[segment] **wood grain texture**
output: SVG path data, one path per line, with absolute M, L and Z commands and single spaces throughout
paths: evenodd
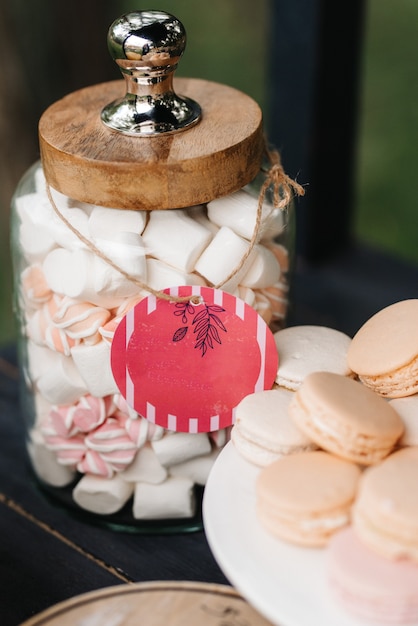
M 195 626 L 199 623 L 203 626 L 242 626 L 251 624 L 253 626 L 272 626 L 234 591 L 229 587 L 220 585 L 173 581 L 136 584 L 111 588 L 81 595 L 54 607 L 25 622 L 22 626 L 72 626 L 76 624 L 109 624 L 121 626 L 167 626 Z
M 100 120 L 100 113 L 104 105 L 123 95 L 125 91 L 125 81 L 113 81 L 92 86 L 72 93 L 50 106 L 41 117 L 39 124 L 39 136 L 42 161 L 47 179 L 52 187 L 75 199 L 104 206 L 140 210 L 170 209 L 196 205 L 235 191 L 252 180 L 260 169 L 264 144 L 261 109 L 251 97 L 231 87 L 200 79 L 176 79 L 174 86 L 176 93 L 196 100 L 202 108 L 202 119 L 196 126 L 178 133 L 154 137 L 130 137 L 108 129 Z

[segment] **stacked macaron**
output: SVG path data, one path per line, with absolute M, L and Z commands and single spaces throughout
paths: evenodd
M 289 328 L 276 332 L 279 360 L 276 391 L 290 393 L 290 399 L 276 404 L 276 426 L 269 424 L 270 441 L 277 439 L 283 424 L 289 421 L 316 449 L 292 452 L 290 448 L 261 465 L 256 484 L 256 506 L 258 519 L 265 530 L 279 539 L 306 547 L 325 547 L 330 590 L 337 602 L 355 617 L 375 623 L 402 625 L 418 623 L 418 403 L 418 335 L 417 330 L 418 300 L 405 300 L 391 305 L 368 320 L 350 341 L 334 333 L 336 341 L 332 365 L 327 356 L 332 349 L 325 339 L 325 330 L 319 327 Z M 249 442 L 242 443 L 244 434 L 251 435 L 238 406 L 237 414 L 242 423 L 237 422 L 232 431 L 232 439 L 238 451 L 254 464 L 260 456 L 245 454 L 250 448 Z M 267 417 L 260 414 L 253 419 L 252 430 L 263 429 Z M 252 445 L 260 444 L 260 432 L 252 436 Z M 336 364 L 337 355 L 342 355 L 339 370 Z M 243 409 L 249 401 L 244 398 Z
M 303 546 L 325 546 L 336 531 L 350 523 L 352 507 L 356 498 L 363 466 L 377 464 L 392 451 L 403 432 L 403 424 L 399 415 L 385 400 L 350 377 L 331 372 L 319 371 L 308 374 L 299 388 L 295 391 L 287 405 L 287 414 L 284 419 L 290 420 L 294 426 L 316 451 L 287 454 L 264 467 L 258 476 L 257 489 L 257 512 L 262 525 L 278 537 Z M 276 431 L 282 431 L 279 423 Z
M 58 487 L 76 484 L 72 497 L 80 507 L 102 515 L 117 512 L 131 499 L 133 518 L 189 517 L 194 511 L 194 484 L 203 485 L 220 448 L 228 441 L 230 429 L 196 435 L 171 432 L 151 426 L 123 401 L 111 371 L 110 352 L 112 339 L 119 322 L 129 310 L 150 293 L 138 287 L 140 283 L 156 291 L 179 285 L 220 285 L 256 309 L 267 323 L 283 327 L 287 306 L 288 251 L 281 237 L 286 230 L 284 213 L 266 202 L 263 206 L 258 240 L 250 255 L 246 256 L 258 217 L 258 198 L 246 188 L 205 205 L 182 209 L 147 211 L 122 210 L 84 204 L 51 190 L 53 200 L 67 223 L 56 214 L 48 196 L 42 170 L 39 166 L 35 174 L 36 188 L 16 199 L 18 222 L 15 231 L 23 255 L 16 262 L 19 279 L 18 296 L 22 313 L 26 356 L 25 378 L 33 391 L 36 415 L 30 436 L 29 449 L 37 475 L 46 483 Z M 244 265 L 234 274 L 245 256 Z
M 299 452 L 316 449 L 317 445 L 298 428 L 288 414 L 288 406 L 293 396 L 292 392 L 282 388 L 275 388 L 271 390 L 260 391 L 246 396 L 237 406 L 235 412 L 235 423 L 231 432 L 232 441 L 239 452 L 249 462 L 261 467 L 267 466 L 278 458 Z
M 418 500 L 416 487 L 418 478 L 418 447 L 414 446 L 400 449 L 386 457 L 383 461 L 366 469 L 361 477 L 352 512 L 352 524 L 330 538 L 327 553 L 327 575 L 332 594 L 336 601 L 352 615 L 361 619 L 371 620 L 375 623 L 399 625 L 418 623 Z
M 418 298 L 397 302 L 381 310 L 374 315 L 361 327 L 353 338 L 348 354 L 348 364 L 358 376 L 362 383 L 384 397 L 393 398 L 410 396 L 418 392 Z
M 309 386 L 309 381 L 320 375 L 328 393 L 337 382 L 355 392 L 360 384 L 353 380 L 353 373 L 347 365 L 347 354 L 351 340 L 348 335 L 325 326 L 301 325 L 283 329 L 275 333 L 275 340 L 279 355 L 279 366 L 274 389 L 259 392 L 245 397 L 236 408 L 236 420 L 231 433 L 232 442 L 241 456 L 261 469 L 257 486 L 257 513 L 263 526 L 277 537 L 304 546 L 323 546 L 338 529 L 349 523 L 351 507 L 356 494 L 360 471 L 355 461 L 345 455 L 337 454 L 309 429 L 303 428 L 294 415 L 294 405 Z M 385 408 L 386 402 L 376 397 L 377 409 Z M 337 410 L 336 413 L 344 423 L 343 412 Z M 334 397 L 339 397 L 338 389 Z M 369 392 L 374 401 L 375 395 Z
M 281 457 L 299 452 L 317 449 L 318 445 L 296 425 L 289 413 L 289 405 L 296 391 L 310 373 L 321 370 L 351 378 L 353 374 L 347 365 L 347 354 L 351 339 L 344 333 L 325 326 L 301 325 L 281 329 L 275 332 L 274 337 L 279 356 L 279 365 L 274 389 L 251 394 L 242 400 L 236 408 L 234 425 L 231 435 L 238 452 L 249 461 L 258 466 L 265 466 Z
M 418 498 L 416 486 L 418 479 L 418 338 L 416 321 L 418 312 L 418 300 L 411 299 L 397 302 L 379 311 L 365 322 L 353 338 L 348 354 L 348 362 L 364 386 L 388 400 L 387 404 L 400 416 L 404 429 L 395 449 L 380 462 L 367 468 L 362 475 L 352 511 L 352 525 L 331 539 L 328 551 L 328 573 L 330 585 L 336 600 L 354 616 L 387 624 L 418 624 Z
M 300 325 L 285 328 L 275 332 L 275 342 L 280 358 L 279 366 L 276 378 L 277 385 L 295 391 L 301 386 L 304 379 L 311 373 L 318 371 L 325 371 L 349 377 L 355 377 L 347 362 L 347 355 L 352 339 L 346 334 L 330 327 L 315 325 Z

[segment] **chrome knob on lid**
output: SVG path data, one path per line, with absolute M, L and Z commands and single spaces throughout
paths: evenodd
M 101 118 L 104 124 L 114 130 L 132 136 L 148 136 L 181 131 L 197 123 L 201 116 L 201 109 L 198 103 L 187 97 L 178 96 L 173 90 L 173 76 L 186 45 L 186 32 L 181 22 L 170 14 L 160 11 L 149 10 L 129 13 L 122 16 L 113 22 L 108 31 L 108 47 L 111 55 L 120 69 L 126 81 L 126 95 L 108 104 L 102 109 Z

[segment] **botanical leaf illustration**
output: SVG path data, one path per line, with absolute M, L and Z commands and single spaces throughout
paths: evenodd
M 177 309 L 174 313 L 175 316 L 181 316 L 181 320 L 183 324 L 187 324 L 187 313 L 193 316 L 195 311 L 193 306 L 188 302 L 184 302 L 186 303 L 176 303 L 176 309 Z
M 196 336 L 195 349 L 201 350 L 201 356 L 204 356 L 209 348 L 214 349 L 214 341 L 220 345 L 222 344 L 218 328 L 227 333 L 227 329 L 217 314 L 225 311 L 225 309 L 218 305 L 203 305 L 203 309 L 196 314 L 196 308 L 188 302 L 184 303 L 176 303 L 176 309 L 174 315 L 180 317 L 183 324 L 187 324 L 188 320 L 188 315 L 193 316 L 192 324 L 194 327 L 193 331 Z M 188 326 L 185 325 L 177 329 L 173 336 L 173 342 L 178 342 L 184 339 L 188 331 Z
M 188 327 L 186 326 L 184 327 L 182 327 L 176 330 L 173 336 L 173 342 L 176 342 L 180 341 L 184 338 L 188 331 Z
M 219 317 L 215 315 L 212 315 L 212 319 L 219 327 L 220 328 L 226 332 L 226 329 Z
M 195 348 L 200 349 L 203 357 L 206 353 L 208 348 L 214 349 L 214 340 L 219 344 L 222 344 L 217 326 L 224 332 L 228 332 L 220 319 L 215 313 L 220 313 L 226 310 L 217 305 L 204 305 L 204 309 L 197 314 L 193 320 L 192 323 L 195 327 L 193 332 L 196 334 L 196 341 Z

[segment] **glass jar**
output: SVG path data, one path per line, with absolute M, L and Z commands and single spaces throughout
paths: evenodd
M 106 128 L 110 118 L 120 121 L 113 108 L 97 124 L 105 149 L 116 141 L 118 153 L 139 140 L 143 162 L 103 157 L 90 124 L 88 106 L 97 109 L 96 94 L 106 91 L 106 86 L 96 86 L 71 95 L 46 111 L 40 123 L 41 161 L 33 165 L 18 184 L 12 203 L 12 249 L 15 285 L 15 308 L 19 331 L 19 357 L 22 374 L 22 410 L 26 425 L 28 453 L 36 476 L 44 492 L 94 522 L 141 532 L 182 532 L 202 529 L 201 510 L 202 491 L 211 467 L 229 437 L 232 422 L 194 432 L 164 426 L 140 412 L 118 383 L 113 359 L 116 334 L 124 341 L 121 325 L 147 298 L 166 295 L 181 323 L 172 341 L 179 343 L 187 331 L 188 314 L 193 315 L 192 301 L 171 297 L 179 285 L 194 292 L 207 288 L 229 294 L 255 311 L 266 326 L 275 331 L 284 326 L 288 305 L 289 271 L 293 254 L 294 228 L 292 200 L 275 207 L 274 188 L 282 194 L 285 183 L 263 170 L 263 143 L 259 120 L 255 122 L 257 132 L 247 132 L 250 167 L 242 167 L 242 138 L 229 140 L 238 146 L 235 157 L 230 145 L 213 148 L 215 166 L 209 158 L 209 179 L 201 164 L 188 166 L 191 178 L 183 180 L 181 171 L 167 196 L 163 185 L 165 175 L 170 181 L 174 171 L 167 170 L 167 146 L 173 149 L 173 136 L 186 140 L 192 126 L 198 134 L 205 131 L 204 119 L 211 120 L 211 105 L 201 101 L 192 114 L 202 106 L 202 121 L 186 119 L 186 128 L 149 130 L 155 119 L 155 111 L 142 128 Z M 63 113 L 81 98 L 77 105 L 86 121 L 86 132 L 98 161 L 92 174 L 92 154 L 85 154 L 85 140 L 68 150 L 68 135 L 54 143 L 50 138 L 55 124 L 62 131 Z M 180 24 L 172 16 L 153 11 L 130 14 L 119 19 L 130 27 L 155 19 L 165 25 Z M 171 168 L 179 172 L 179 162 L 190 162 L 190 146 L 182 147 L 183 152 Z M 217 316 L 218 328 L 207 341 L 220 344 L 223 324 Z M 226 175 L 222 151 L 231 155 L 231 168 Z M 161 383 L 160 396 L 177 394 L 175 387 L 167 394 L 167 384 Z M 74 115 L 67 115 L 71 129 L 77 125 Z M 192 373 L 194 387 L 202 383 L 198 374 Z M 204 81 L 197 81 L 198 90 L 208 88 Z M 158 376 L 171 376 L 168 368 Z M 238 99 L 247 96 L 231 90 Z M 233 101 L 230 115 L 237 116 Z M 133 87 L 128 82 L 127 99 Z M 210 84 L 211 95 L 218 86 Z M 145 369 L 153 369 L 148 359 Z M 230 91 L 223 98 L 230 102 Z M 190 205 L 190 198 L 200 200 Z

